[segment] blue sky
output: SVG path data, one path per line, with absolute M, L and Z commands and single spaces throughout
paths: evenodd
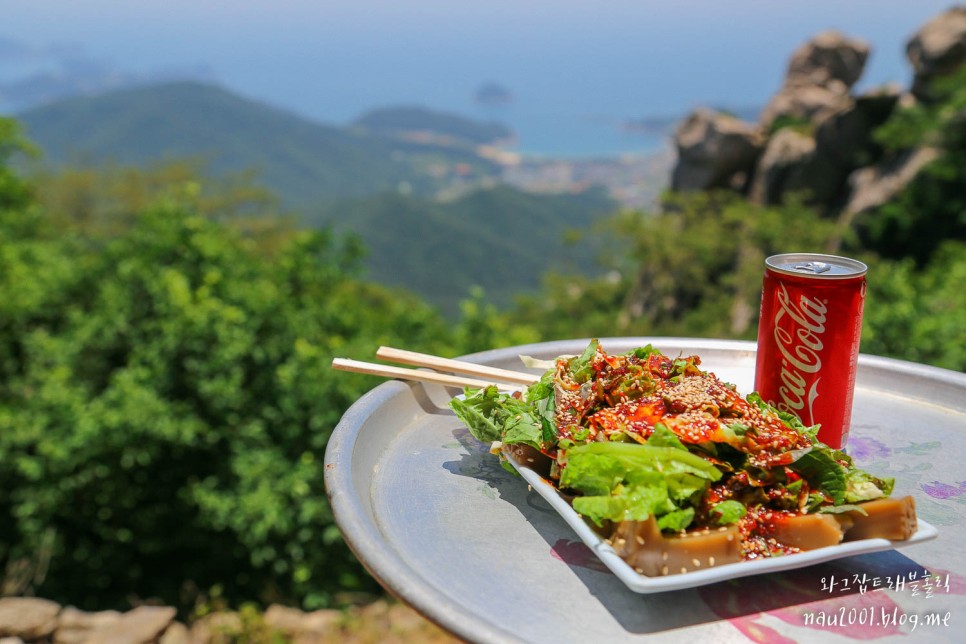
M 830 27 L 871 42 L 874 48 L 862 87 L 893 80 L 906 82 L 910 71 L 902 50 L 909 36 L 928 19 L 950 6 L 949 0 L 619 0 L 608 2 L 565 0 L 410 1 L 220 0 L 109 1 L 105 0 L 0 0 L 0 37 L 41 49 L 70 42 L 76 55 L 111 71 L 148 75 L 165 70 L 191 70 L 239 92 L 324 121 L 343 122 L 372 107 L 410 102 L 457 111 L 473 110 L 471 95 L 484 81 L 499 81 L 519 96 L 519 109 L 611 119 L 677 114 L 702 103 L 742 107 L 762 103 L 778 88 L 790 51 L 810 36 Z M 0 72 L 9 77 L 12 67 L 0 60 Z

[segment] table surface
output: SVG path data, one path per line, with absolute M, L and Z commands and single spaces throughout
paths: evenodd
M 337 522 L 356 555 L 388 590 L 446 629 L 466 640 L 483 642 L 690 641 L 712 637 L 715 641 L 792 642 L 882 639 L 962 641 L 956 634 L 966 626 L 966 437 L 966 374 L 864 355 L 860 359 L 848 451 L 859 466 L 880 476 L 896 478 L 895 495 L 914 495 L 919 516 L 939 529 L 939 538 L 907 548 L 850 557 L 795 570 L 747 577 L 695 588 L 648 595 L 633 593 L 609 572 L 557 514 L 518 477 L 501 468 L 496 457 L 472 437 L 445 405 L 454 392 L 441 386 L 392 381 L 376 387 L 349 409 L 330 439 L 325 462 L 326 486 Z M 675 338 L 602 338 L 603 349 L 614 354 L 649 342 L 669 355 L 698 354 L 703 367 L 746 392 L 752 390 L 755 343 Z M 475 362 L 519 370 L 519 354 L 545 358 L 581 352 L 585 339 L 487 352 L 468 357 Z

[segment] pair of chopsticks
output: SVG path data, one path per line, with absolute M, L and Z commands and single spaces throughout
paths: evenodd
M 431 369 L 434 371 L 404 368 L 335 357 L 332 362 L 332 368 L 344 371 L 453 386 L 478 388 L 493 385 L 506 389 L 508 384 L 515 385 L 527 385 L 537 382 L 541 376 L 532 374 L 497 368 L 389 347 L 381 346 L 376 353 L 376 357 L 386 361 Z M 468 375 L 474 378 L 463 377 Z

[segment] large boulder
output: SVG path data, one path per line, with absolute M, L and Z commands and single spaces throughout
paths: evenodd
M 0 637 L 16 637 L 26 641 L 46 639 L 53 633 L 57 625 L 57 616 L 61 609 L 60 605 L 53 601 L 37 598 L 11 597 L 0 598 Z
M 63 608 L 59 616 L 57 628 L 54 634 L 54 644 L 80 644 L 86 640 L 92 632 L 99 628 L 108 626 L 117 621 L 122 616 L 120 612 L 112 610 L 93 612 L 85 612 L 71 606 Z
M 863 41 L 847 37 L 836 31 L 827 31 L 817 35 L 798 48 L 791 57 L 783 84 L 762 112 L 761 123 L 766 131 L 771 129 L 774 123 L 780 119 L 790 121 L 820 123 L 829 116 L 850 106 L 852 101 L 848 91 L 860 77 L 869 54 L 869 46 Z
M 757 127 L 730 115 L 701 108 L 696 110 L 679 125 L 674 136 L 678 157 L 672 176 L 672 189 L 676 191 L 694 191 L 721 188 L 744 189 L 762 147 L 762 136 Z
M 870 50 L 868 44 L 861 40 L 850 38 L 836 31 L 826 31 L 817 35 L 794 51 L 790 59 L 785 80 L 785 86 L 819 86 L 844 95 L 861 78 Z
M 950 74 L 966 62 L 966 7 L 957 6 L 927 22 L 907 43 L 906 52 L 914 71 L 912 93 L 921 100 L 929 100 L 932 94 L 930 87 L 935 79 Z
M 750 200 L 762 204 L 779 204 L 788 193 L 809 191 L 809 173 L 815 154 L 815 139 L 792 128 L 783 128 L 771 137 L 759 162 L 750 191 Z
M 784 87 L 775 94 L 763 110 L 761 116 L 762 127 L 767 131 L 772 130 L 779 120 L 784 120 L 790 123 L 806 123 L 819 124 L 831 115 L 849 108 L 853 103 L 853 99 L 847 94 L 839 93 L 822 86 L 800 86 L 795 85 Z
M 169 626 L 173 623 L 176 613 L 175 608 L 164 606 L 139 606 L 92 630 L 85 640 L 85 644 L 145 644 L 157 641 Z
M 847 107 L 829 115 L 814 129 L 815 147 L 814 159 L 807 173 L 811 197 L 815 202 L 841 207 L 842 198 L 847 191 L 848 176 L 856 169 L 874 162 L 881 157 L 883 150 L 874 137 L 875 130 L 885 122 L 894 111 L 902 96 L 901 88 L 897 86 L 886 86 L 859 96 Z

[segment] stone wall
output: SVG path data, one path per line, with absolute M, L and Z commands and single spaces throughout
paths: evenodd
M 113 611 L 84 612 L 70 606 L 64 607 L 52 601 L 36 598 L 0 597 L 0 644 L 129 644 L 200 644 L 237 642 L 296 642 L 302 644 L 329 642 L 403 642 L 450 643 L 458 641 L 424 619 L 406 605 L 382 600 L 345 611 L 321 610 L 306 612 L 280 605 L 272 605 L 263 612 L 214 612 L 195 620 L 189 625 L 177 620 L 175 608 L 163 606 L 140 606 L 125 612 Z

